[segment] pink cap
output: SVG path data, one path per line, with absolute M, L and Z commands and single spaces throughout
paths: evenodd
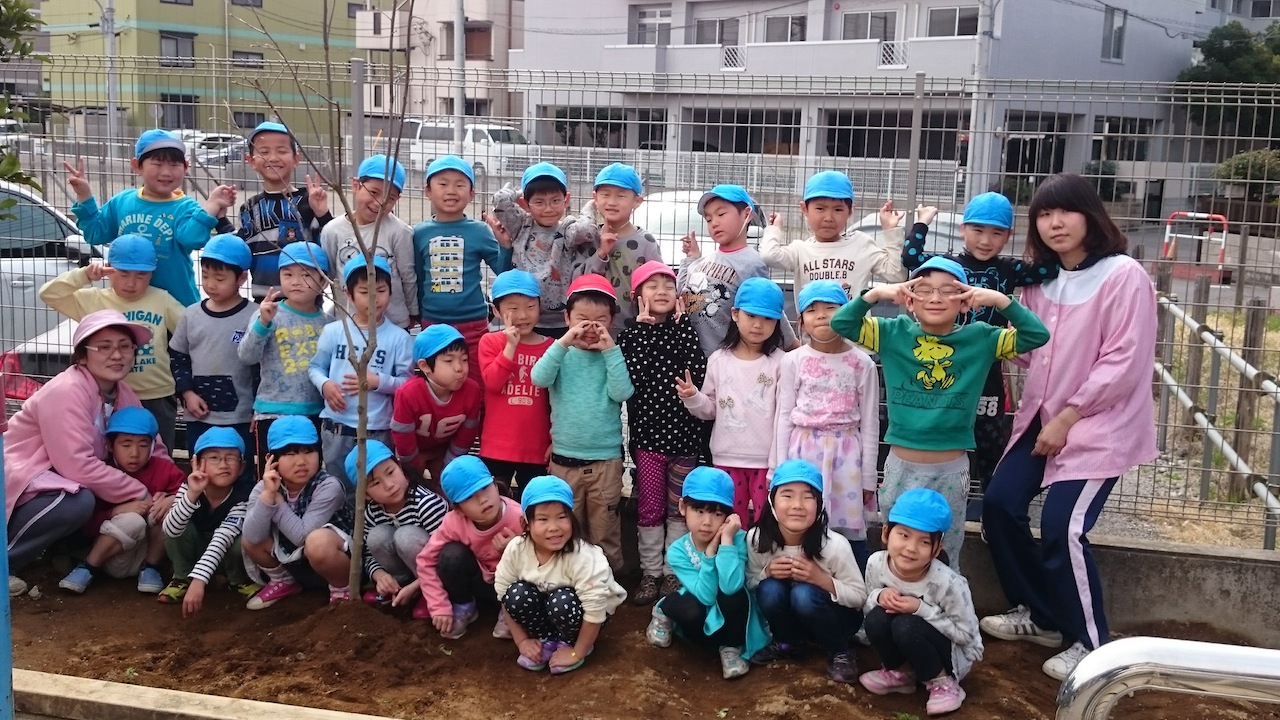
M 633 293 L 638 292 L 640 286 L 649 279 L 657 275 L 666 275 L 674 280 L 677 278 L 676 274 L 669 265 L 659 260 L 652 260 L 644 263 L 632 273 L 631 288 Z
M 571 296 L 577 292 L 590 291 L 603 293 L 616 301 L 617 297 L 615 290 L 607 279 L 601 275 L 593 273 L 589 273 L 578 277 L 572 281 L 568 289 L 567 296 Z
M 73 334 L 72 343 L 74 348 L 100 330 L 110 327 L 118 327 L 131 334 L 136 345 L 142 346 L 151 341 L 153 333 L 150 328 L 142 324 L 128 320 L 120 311 L 111 309 L 104 309 L 89 314 L 82 318 Z

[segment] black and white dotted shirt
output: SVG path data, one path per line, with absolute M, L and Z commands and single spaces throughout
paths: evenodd
M 677 322 L 669 318 L 660 324 L 632 322 L 619 338 L 618 344 L 623 354 L 635 391 L 627 403 L 630 438 L 635 447 L 653 452 L 682 456 L 705 456 L 710 424 L 693 416 L 677 395 L 675 379 L 684 377 L 687 369 L 695 386 L 702 387 L 706 373 L 706 358 L 701 349 L 688 314 Z

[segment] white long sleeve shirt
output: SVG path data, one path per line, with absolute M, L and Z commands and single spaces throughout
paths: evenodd
M 821 550 L 822 557 L 813 561 L 833 577 L 835 591 L 831 596 L 832 601 L 842 606 L 857 609 L 862 608 L 867 598 L 867 588 L 852 551 L 852 547 L 846 538 L 827 530 Z M 768 577 L 766 567 L 775 557 L 801 555 L 805 553 L 800 545 L 777 547 L 772 552 L 762 553 L 757 550 L 758 528 L 752 528 L 747 534 L 748 560 L 746 586 L 752 590 Z

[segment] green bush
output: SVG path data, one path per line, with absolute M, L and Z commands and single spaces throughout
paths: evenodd
M 1229 158 L 1215 167 L 1212 177 L 1226 182 L 1231 185 L 1243 186 L 1249 199 L 1260 200 L 1267 194 L 1270 186 L 1280 182 L 1280 150 L 1264 149 L 1243 152 Z
M 1091 181 L 1104 201 L 1117 201 L 1132 191 L 1133 184 L 1128 181 L 1116 180 L 1117 164 L 1113 161 L 1090 161 L 1084 166 L 1083 175 Z

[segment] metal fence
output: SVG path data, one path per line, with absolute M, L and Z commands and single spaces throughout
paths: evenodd
M 345 62 L 294 64 L 266 60 L 120 59 L 111 73 L 97 57 L 60 57 L 38 68 L 14 71 L 31 121 L 13 142 L 44 187 L 47 204 L 65 213 L 71 203 L 61 163 L 85 155 L 95 193 L 104 198 L 135 184 L 127 160 L 138 132 L 157 125 L 186 131 L 194 150 L 189 187 L 198 196 L 220 181 L 234 183 L 249 195 L 260 185 L 231 137 L 272 116 L 286 121 L 302 142 L 308 165 L 300 170 L 349 188 L 351 169 L 361 152 L 394 150 L 412 172 L 395 212 L 411 224 L 429 216 L 420 172 L 431 159 L 459 148 L 478 168 L 476 211 L 533 161 L 550 159 L 568 172 L 574 208 L 589 197 L 595 171 L 616 160 L 639 167 L 651 203 L 726 181 L 746 185 L 766 212 L 780 213 L 794 238 L 808 234 L 798 207 L 804 179 L 820 169 L 846 172 L 857 187 L 855 223 L 875 231 L 877 209 L 887 200 L 908 211 L 919 201 L 958 214 L 972 195 L 992 188 L 1006 193 L 1021 210 L 1007 253 L 1021 254 L 1027 203 L 1039 179 L 1057 171 L 1090 176 L 1130 239 L 1132 249 L 1162 280 L 1164 318 L 1173 307 L 1196 321 L 1164 323 L 1158 353 L 1163 374 L 1153 375 L 1153 400 L 1160 408 L 1161 458 L 1125 477 L 1111 501 L 1117 521 L 1100 529 L 1166 540 L 1255 547 L 1263 545 L 1266 514 L 1257 492 L 1238 492 L 1242 467 L 1247 468 L 1245 488 L 1279 489 L 1274 408 L 1248 402 L 1269 395 L 1259 386 L 1280 370 L 1280 317 L 1270 312 L 1280 275 L 1280 205 L 1273 201 L 1280 162 L 1264 155 L 1229 160 L 1242 152 L 1266 148 L 1274 129 L 1280 86 L 1203 87 L 1185 84 L 846 77 L 491 71 L 412 68 Z M 29 263 L 23 280 L 0 287 L 0 353 L 32 338 L 56 322 L 37 308 L 38 274 L 67 265 L 51 221 L 32 210 L 0 224 L 0 263 Z M 1204 330 L 1257 371 L 1242 380 L 1222 354 L 1205 351 Z M 958 217 L 942 215 L 932 249 L 959 250 Z M 459 145 L 450 108 L 460 83 L 467 100 Z M 108 123 L 106 87 L 115 82 L 120 105 Z M 695 208 L 684 202 L 681 221 L 698 228 Z M 1196 275 L 1208 276 L 1207 289 L 1193 299 Z M 1214 176 L 1234 167 L 1234 179 Z

